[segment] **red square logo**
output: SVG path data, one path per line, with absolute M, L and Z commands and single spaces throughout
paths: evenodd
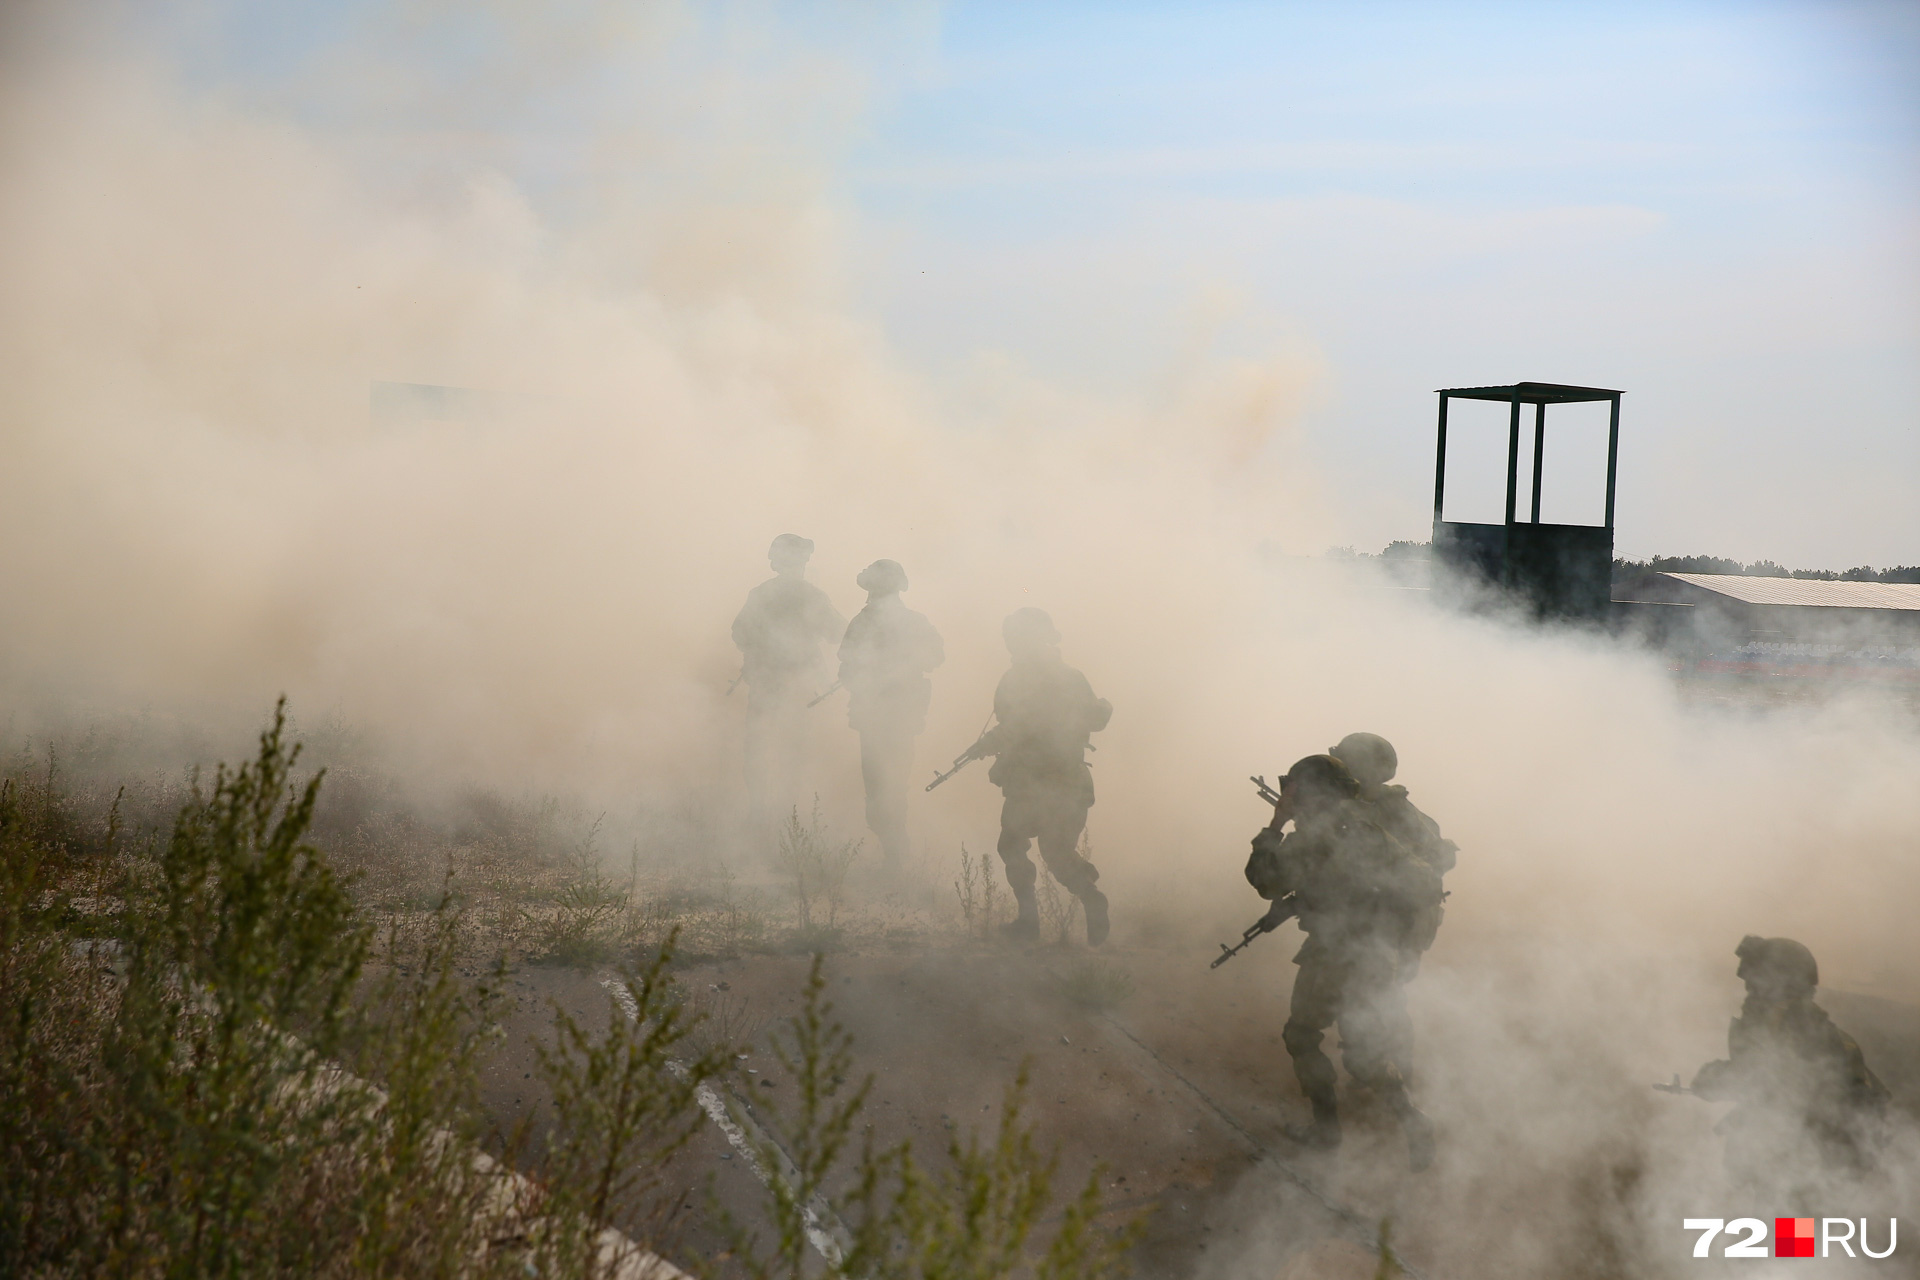
M 1811 1258 L 1815 1256 L 1815 1218 L 1775 1218 L 1774 1223 L 1774 1256 L 1778 1258 L 1797 1257 Z

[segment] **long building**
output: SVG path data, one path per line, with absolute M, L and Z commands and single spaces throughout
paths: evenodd
M 1920 684 L 1920 584 L 1840 581 L 1720 574 L 1663 573 L 1634 600 L 1615 603 L 1625 618 L 1667 643 L 1693 675 L 1761 676 L 1770 679 L 1842 679 Z

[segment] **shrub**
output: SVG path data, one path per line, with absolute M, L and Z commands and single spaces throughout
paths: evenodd
M 52 781 L 0 783 L 0 1097 L 0 1270 L 10 1275 L 240 1276 L 521 1275 L 536 1252 L 548 1277 L 603 1275 L 608 1259 L 572 1246 L 597 1235 L 630 1183 L 605 1173 L 660 1132 L 664 1151 L 696 1120 L 687 1093 L 712 1068 L 709 1054 L 678 1079 L 662 1072 L 663 1054 L 685 1034 L 687 1020 L 674 1012 L 665 952 L 632 989 L 651 1013 L 648 1031 L 590 1036 L 567 1024 L 545 1060 L 563 1122 L 533 1184 L 479 1153 L 478 1069 L 496 1043 L 491 984 L 462 982 L 462 923 L 448 892 L 417 929 L 389 928 L 378 978 L 362 981 L 375 939 L 344 882 L 305 839 L 322 779 L 295 784 L 282 706 L 251 762 L 192 789 L 166 840 L 137 855 L 117 852 L 117 809 L 103 834 L 82 831 Z M 77 946 L 76 886 L 109 903 L 111 939 Z

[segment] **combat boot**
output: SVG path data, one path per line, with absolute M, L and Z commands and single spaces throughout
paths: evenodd
M 1303 1146 L 1318 1150 L 1331 1150 L 1341 1145 L 1342 1135 L 1338 1116 L 1337 1099 L 1330 1088 L 1324 1092 L 1316 1090 L 1308 1095 L 1314 1117 L 1309 1126 L 1286 1126 L 1284 1132 L 1289 1139 Z
M 1089 946 L 1100 946 L 1109 934 L 1110 926 L 1107 897 L 1096 888 L 1088 888 L 1081 898 L 1086 921 L 1087 939 Z
M 1033 892 L 1030 888 L 1025 894 L 1016 893 L 1018 913 L 1015 919 L 1001 926 L 1002 935 L 1012 942 L 1038 942 L 1040 934 L 1040 927 L 1036 900 Z

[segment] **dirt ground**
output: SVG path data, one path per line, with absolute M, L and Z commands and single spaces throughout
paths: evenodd
M 1290 935 L 1266 939 L 1232 964 L 1210 971 L 1203 956 L 1108 949 L 1099 960 L 1131 977 L 1132 992 L 1109 1013 L 1094 1012 L 1070 999 L 1067 977 L 1091 953 L 1057 948 L 996 948 L 977 943 L 836 953 L 826 961 L 834 1015 L 855 1037 L 856 1073 L 875 1082 L 866 1117 L 880 1146 L 910 1140 L 919 1158 L 937 1161 L 951 1132 L 992 1134 L 1007 1090 L 1024 1063 L 1030 1075 L 1026 1112 L 1043 1145 L 1060 1150 L 1059 1191 L 1070 1194 L 1098 1167 L 1109 1227 L 1143 1216 L 1145 1228 L 1130 1261 L 1141 1277 L 1371 1277 L 1379 1265 L 1372 1243 L 1383 1218 L 1395 1223 L 1394 1245 L 1413 1275 L 1442 1275 L 1425 1233 L 1435 1225 L 1423 1206 L 1427 1175 L 1408 1174 L 1399 1133 L 1350 1093 L 1348 1140 L 1337 1154 L 1308 1153 L 1288 1140 L 1282 1127 L 1306 1116 L 1280 1036 L 1292 976 Z M 716 1205 L 750 1229 L 765 1223 L 755 1171 L 717 1126 L 708 1124 L 668 1170 L 668 1185 L 684 1188 L 664 1243 L 668 1256 L 720 1258 L 729 1246 Z M 513 974 L 508 1049 L 485 1082 L 485 1103 L 504 1125 L 541 1105 L 528 1039 L 544 1033 L 551 999 L 583 1019 L 609 1016 L 608 972 L 531 966 Z M 803 956 L 755 955 L 689 964 L 678 976 L 721 1020 L 730 1038 L 764 1046 L 768 1033 L 797 1010 L 809 960 Z M 1920 1007 L 1829 991 L 1823 998 L 1910 1107 L 1920 1094 Z M 764 1048 L 756 1048 L 725 1085 L 735 1108 L 763 1119 L 792 1090 Z

